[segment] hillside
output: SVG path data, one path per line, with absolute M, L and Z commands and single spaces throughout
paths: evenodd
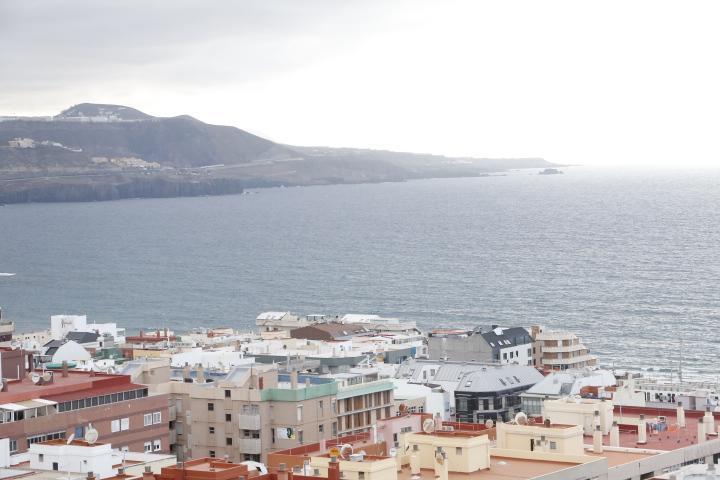
M 461 158 L 349 148 L 299 147 L 278 144 L 234 127 L 210 125 L 189 116 L 155 117 L 129 107 L 103 104 L 78 104 L 53 117 L 0 117 L 0 203 L 43 201 L 86 201 L 134 197 L 175 196 L 237 193 L 249 187 L 393 181 L 437 177 L 474 176 L 516 168 L 548 167 L 553 165 L 539 158 L 517 159 L 487 159 Z

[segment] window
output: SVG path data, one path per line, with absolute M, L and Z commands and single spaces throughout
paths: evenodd
M 507 352 L 503 352 L 503 359 L 506 360 L 507 360 Z
M 323 411 L 324 403 L 321 399 L 319 402 L 319 406 L 320 416 L 323 416 Z
M 550 449 L 552 450 L 556 450 L 557 448 L 556 442 L 554 441 L 550 441 Z
M 233 443 L 232 438 L 230 437 L 226 437 L 226 444 L 227 446 L 231 446 Z
M 214 434 L 215 432 L 215 427 L 211 426 L 209 428 L 209 432 L 210 434 Z
M 214 411 L 214 403 L 209 402 L 207 405 L 208 412 L 209 411 Z
M 39 462 L 44 462 L 44 454 L 39 454 L 38 457 Z
M 358 471 L 358 480 L 365 480 L 365 472 L 360 471 L 359 473 Z
M 209 457 L 214 458 L 216 457 L 215 451 L 213 450 L 209 450 L 208 455 Z
M 153 424 L 160 424 L 161 422 L 161 412 L 155 412 L 152 414 L 152 418 Z
M 111 431 L 112 433 L 119 432 L 120 430 L 120 420 L 118 419 L 116 420 L 112 420 L 111 423 Z
M 149 413 L 148 414 L 144 414 L 144 426 L 148 426 L 152 425 L 153 415 Z
M 419 446 L 417 444 L 413 444 L 412 446 L 412 450 L 415 452 L 419 451 Z
M 225 416 L 226 423 L 227 422 L 231 422 L 232 420 L 232 415 L 230 413 L 226 413 Z
M 156 452 L 161 450 L 161 440 L 159 439 L 153 441 L 153 451 L 155 451 Z
M 456 455 L 462 455 L 462 450 L 464 450 L 460 447 L 456 447 Z
M 337 422 L 333 422 L 332 425 L 332 436 L 335 437 L 337 436 L 338 432 L 338 426 Z
M 337 404 L 336 399 L 332 399 L 331 404 L 332 409 L 332 413 L 335 414 L 337 413 Z
M 318 429 L 319 433 L 323 433 L 324 431 L 324 426 L 323 424 L 319 424 Z
M 121 431 L 124 431 L 129 430 L 129 417 L 125 417 L 127 418 L 123 418 L 120 420 L 121 424 Z
M 225 390 L 224 392 L 225 398 L 231 398 L 231 390 Z
M 298 405 L 297 408 L 297 421 L 300 422 L 302 421 L 303 417 L 303 405 Z
M 152 443 L 150 442 L 144 442 L 144 451 L 145 453 L 149 453 L 152 452 Z
M 304 434 L 303 430 L 298 430 L 298 442 L 302 444 L 303 442 L 303 436 L 304 438 L 303 432 Z

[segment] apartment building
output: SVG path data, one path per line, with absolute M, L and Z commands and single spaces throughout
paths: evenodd
M 357 368 L 346 374 L 341 374 L 329 376 L 338 382 L 337 403 L 337 412 L 338 418 L 336 435 L 347 435 L 368 432 L 376 426 L 378 421 L 395 416 L 394 397 L 394 382 L 386 379 L 379 379 L 377 370 L 371 368 L 365 369 Z
M 67 438 L 72 434 L 81 439 L 90 423 L 106 444 L 110 443 L 115 448 L 137 451 L 165 453 L 169 451 L 169 439 L 168 426 L 169 419 L 167 394 L 151 394 L 146 386 L 132 383 L 129 376 L 70 370 L 25 372 L 32 367 L 32 359 L 27 357 L 25 362 L 18 363 L 15 357 L 4 353 L 1 357 L 4 372 L 19 372 L 19 378 L 3 380 L 0 395 L 0 438 L 9 438 L 10 453 L 24 453 L 32 444 L 55 439 Z
M 428 336 L 428 358 L 434 360 L 470 361 L 479 362 L 494 362 L 504 364 L 532 365 L 532 340 L 527 330 L 521 327 L 503 328 L 494 325 L 490 328 L 486 329 L 479 327 L 473 330 L 435 330 L 430 332 Z
M 589 350 L 573 332 L 550 331 L 541 326 L 532 326 L 530 332 L 533 342 L 533 366 L 545 370 L 555 370 L 578 369 L 588 367 L 594 368 L 597 364 L 597 357 L 590 354 Z
M 251 364 L 236 367 L 219 376 L 197 369 L 193 372 L 187 367 L 181 375 L 181 381 L 172 381 L 164 384 L 178 412 L 174 435 L 176 444 L 174 450 L 180 460 L 198 457 L 227 458 L 232 461 L 266 461 L 267 453 L 335 437 L 338 431 L 336 398 L 337 385 L 333 379 L 298 374 L 296 370 L 288 374 L 280 374 L 276 365 Z

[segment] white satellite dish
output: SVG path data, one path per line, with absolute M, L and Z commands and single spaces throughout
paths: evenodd
M 53 373 L 51 371 L 47 371 L 43 373 L 42 377 L 44 382 L 46 382 L 46 383 L 51 381 L 53 377 Z
M 99 434 L 97 430 L 92 427 L 92 424 L 89 424 L 84 437 L 85 441 L 90 445 L 92 445 L 98 440 Z
M 37 385 L 42 379 L 42 376 L 35 372 L 32 372 L 30 378 L 33 384 Z
M 260 472 L 260 474 L 264 475 L 268 473 L 267 467 L 262 463 L 254 461 L 244 461 L 240 463 L 242 464 L 255 469 Z
M 344 459 L 350 458 L 348 457 L 354 453 L 354 451 L 353 446 L 350 444 L 344 444 L 340 449 L 340 457 Z
M 485 421 L 485 425 L 487 429 L 490 429 L 494 427 L 494 423 L 492 419 L 488 419 Z
M 390 457 L 396 457 L 397 455 L 397 449 L 394 447 L 393 447 L 389 449 L 389 453 L 388 451 Z
M 515 415 L 514 419 L 515 423 L 519 425 L 527 425 L 528 421 L 527 415 L 523 412 L 519 412 Z
M 66 442 L 68 445 L 72 443 L 75 438 L 75 434 L 73 432 L 68 438 Z
M 434 419 L 430 418 L 423 420 L 422 426 L 422 430 L 427 434 L 432 434 L 435 430 L 435 423 Z

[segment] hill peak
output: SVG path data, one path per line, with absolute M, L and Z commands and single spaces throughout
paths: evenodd
M 63 111 L 54 118 L 59 119 L 102 119 L 120 121 L 133 121 L 148 120 L 154 117 L 138 110 L 127 106 L 108 104 L 81 103 L 73 106 Z

